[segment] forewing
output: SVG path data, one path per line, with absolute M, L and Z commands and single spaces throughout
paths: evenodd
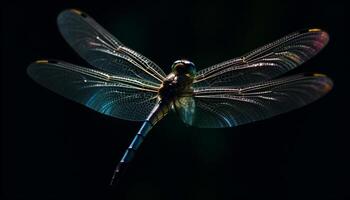
M 193 125 L 202 128 L 216 128 L 231 127 L 264 119 L 292 110 L 298 108 L 316 100 L 331 90 L 333 84 L 331 80 L 323 75 L 315 74 L 313 75 L 297 75 L 270 81 L 238 87 L 207 87 L 197 88 L 194 90 L 195 110 L 193 117 Z
M 30 65 L 27 70 L 30 77 L 43 86 L 67 98 L 84 105 L 98 112 L 118 118 L 129 120 L 141 121 L 145 119 L 152 109 L 156 102 L 158 86 L 149 82 L 132 78 L 119 77 L 95 70 L 81 67 L 60 61 L 50 61 L 44 60 L 42 61 L 38 61 Z
M 144 56 L 125 46 L 96 22 L 96 21 L 86 14 L 80 11 L 72 9 L 64 11 L 58 16 L 58 26 L 61 33 L 65 39 L 79 55 L 89 62 L 93 66 L 107 72 L 120 76 L 126 76 L 148 80 L 160 84 L 165 77 L 164 71 L 153 62 Z
M 194 87 L 213 86 L 237 86 L 271 79 L 280 75 L 296 67 L 309 59 L 315 55 L 328 43 L 329 37 L 327 33 L 319 29 L 311 29 L 292 33 L 278 40 L 256 49 L 241 57 L 226 61 L 209 67 L 198 72 L 194 82 Z

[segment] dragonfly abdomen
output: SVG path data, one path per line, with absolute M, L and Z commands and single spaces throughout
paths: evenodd
M 138 132 L 135 136 L 133 140 L 125 152 L 122 158 L 118 164 L 116 168 L 113 176 L 111 182 L 111 186 L 113 183 L 114 179 L 118 179 L 125 170 L 128 165 L 129 161 L 130 163 L 134 157 L 136 152 L 141 145 L 148 133 L 156 123 L 160 120 L 169 112 L 170 108 L 170 102 L 159 101 L 154 107 L 152 111 L 142 125 Z

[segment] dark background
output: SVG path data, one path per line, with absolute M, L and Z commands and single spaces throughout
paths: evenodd
M 349 84 L 348 39 L 345 17 L 346 8 L 345 3 L 334 1 L 282 1 L 256 1 L 210 2 L 201 1 L 155 1 L 151 2 L 121 1 L 106 2 L 100 1 L 76 1 L 72 2 L 50 1 L 29 4 L 16 1 L 1 2 L 1 73 L 2 199 L 129 199 L 340 199 L 344 199 L 349 189 L 349 97 L 347 93 Z M 316 57 L 289 74 L 300 72 L 320 72 L 328 75 L 335 81 L 335 87 L 329 95 L 303 108 L 263 121 L 228 129 L 199 129 L 186 126 L 172 114 L 159 123 L 151 132 L 119 185 L 112 187 L 108 185 L 114 168 L 142 123 L 121 120 L 105 116 L 63 98 L 34 83 L 26 74 L 26 68 L 33 61 L 44 58 L 55 58 L 81 65 L 87 65 L 68 45 L 59 34 L 56 24 L 57 14 L 67 8 L 78 8 L 88 13 L 125 44 L 155 61 L 168 73 L 173 61 L 180 58 L 190 59 L 201 69 L 222 61 L 235 57 L 296 30 L 307 28 L 321 28 L 328 31 L 331 39 L 329 45 Z

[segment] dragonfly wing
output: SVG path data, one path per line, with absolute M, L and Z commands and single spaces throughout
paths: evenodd
M 188 96 L 177 98 L 174 102 L 174 109 L 175 111 L 183 122 L 189 125 L 193 125 L 193 118 L 195 110 L 195 101 L 193 97 L 189 96 Z
M 149 82 L 132 78 L 119 77 L 115 75 L 110 75 L 106 73 L 91 69 L 81 67 L 60 61 L 50 61 L 44 60 L 35 62 L 28 67 L 28 73 L 30 77 L 40 84 L 49 89 L 65 97 L 82 104 L 98 112 L 118 118 L 129 120 L 133 120 L 140 121 L 144 120 L 157 102 L 157 94 L 158 86 Z
M 238 87 L 211 87 L 194 88 L 195 111 L 193 117 L 193 125 L 198 127 L 209 128 L 216 128 L 231 127 L 251 122 L 268 118 L 303 106 L 319 98 L 331 90 L 333 85 L 331 80 L 323 75 L 316 74 L 312 75 L 296 75 L 284 78 Z
M 309 59 L 315 55 L 328 43 L 329 37 L 327 33 L 318 29 L 310 29 L 302 31 L 295 32 L 266 45 L 256 49 L 241 57 L 226 61 L 212 66 L 202 70 L 197 73 L 194 83 L 194 85 L 198 87 L 209 86 L 219 86 L 242 85 L 248 84 L 254 82 L 258 82 L 271 79 L 280 75 L 296 67 Z
M 135 77 L 135 78 L 144 79 L 158 83 L 162 82 L 166 75 L 156 64 L 147 58 L 133 50 L 125 46 L 96 22 L 96 21 L 86 14 L 80 11 L 72 9 L 64 11 L 58 16 L 58 26 L 62 35 L 65 39 L 79 55 L 89 62 L 93 66 L 107 72 L 111 73 L 115 75 Z

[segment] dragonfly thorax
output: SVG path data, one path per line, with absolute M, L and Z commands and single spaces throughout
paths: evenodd
M 192 84 L 193 84 L 194 77 L 196 73 L 195 65 L 191 62 L 186 60 L 179 60 L 174 62 L 172 66 L 172 72 L 167 76 L 163 82 L 161 87 L 159 90 L 158 94 L 161 99 L 167 99 L 171 100 L 177 97 L 182 96 L 187 96 L 192 94 L 193 92 Z

